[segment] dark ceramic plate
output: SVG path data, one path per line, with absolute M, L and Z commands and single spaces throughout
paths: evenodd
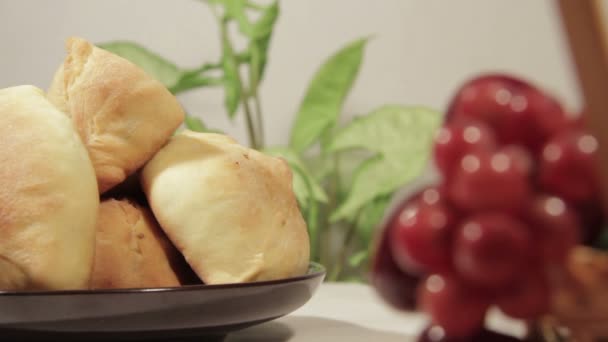
M 27 340 L 93 341 L 114 341 L 195 339 L 199 341 L 209 341 L 220 340 L 229 332 L 281 317 L 300 307 L 309 300 L 325 276 L 325 269 L 319 264 L 311 263 L 308 274 L 302 276 L 272 281 L 218 285 L 192 285 L 175 288 L 132 289 L 118 290 L 94 290 L 38 292 L 0 292 L 0 339 L 4 341 Z

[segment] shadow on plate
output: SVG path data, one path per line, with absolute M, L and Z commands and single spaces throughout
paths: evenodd
M 342 321 L 316 317 L 298 316 L 289 316 L 276 321 L 270 322 L 235 332 L 229 335 L 223 342 L 308 342 L 312 341 L 317 342 L 333 342 L 338 341 L 361 342 L 377 341 L 388 342 L 399 342 L 416 341 L 415 337 L 405 335 L 396 333 L 371 329 L 354 324 Z

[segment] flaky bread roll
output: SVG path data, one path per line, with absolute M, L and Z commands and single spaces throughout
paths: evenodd
M 48 98 L 59 108 L 70 116 L 87 148 L 96 171 L 100 194 L 121 182 L 130 174 L 142 166 L 168 139 L 182 122 L 184 117 L 182 108 L 175 97 L 159 82 L 148 75 L 141 69 L 125 59 L 95 46 L 82 38 L 70 38 L 67 42 L 67 57 L 56 73 L 48 93 Z
M 91 280 L 91 289 L 128 288 L 172 287 L 181 285 L 180 276 L 190 271 L 179 253 L 167 238 L 149 210 L 125 199 L 121 200 L 108 199 L 101 202 L 97 224 L 96 241 L 96 251 L 94 268 Z
M 290 169 L 284 161 L 241 146 L 227 136 L 185 131 L 175 136 L 142 169 L 142 186 L 153 211 L 161 226 L 200 278 L 207 284 L 229 283 L 277 279 L 303 274 L 307 269 L 309 258 L 309 240 L 307 230 L 292 190 L 292 177 Z
M 42 91 L 32 86 L 20 86 L 0 90 L 0 186 L 0 290 L 39 290 L 80 289 L 87 288 L 92 268 L 94 251 L 95 225 L 99 201 L 94 170 L 85 148 L 69 119 L 49 102 Z

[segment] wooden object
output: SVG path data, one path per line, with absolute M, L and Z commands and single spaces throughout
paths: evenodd
M 573 60 L 575 65 L 584 103 L 584 114 L 587 127 L 596 137 L 599 143 L 599 166 L 601 178 L 602 196 L 604 213 L 608 215 L 608 37 L 607 33 L 608 25 L 604 17 L 606 1 L 597 0 L 557 0 L 558 6 Z M 608 253 L 580 246 L 571 253 L 565 272 L 552 282 L 556 287 L 553 292 L 551 319 L 557 319 L 556 326 L 569 328 L 572 340 L 580 342 L 596 341 L 608 337 Z
M 559 9 L 578 77 L 585 105 L 586 123 L 590 131 L 597 137 L 599 144 L 599 166 L 601 174 L 602 197 L 604 213 L 608 214 L 608 37 L 606 32 L 608 23 L 603 20 L 603 0 L 558 0 Z

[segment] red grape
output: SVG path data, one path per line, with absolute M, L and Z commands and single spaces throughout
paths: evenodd
M 503 312 L 511 317 L 519 319 L 532 319 L 537 318 L 548 311 L 550 304 L 550 290 L 546 279 L 542 273 L 537 270 L 537 272 L 531 272 L 520 278 L 520 280 L 511 284 L 509 290 L 497 298 L 497 305 Z
M 599 179 L 596 162 L 598 143 L 593 136 L 580 130 L 563 132 L 550 140 L 543 149 L 540 165 L 540 182 L 544 189 L 567 200 L 578 202 L 594 200 L 598 197 Z
M 413 197 L 412 196 L 412 201 L 419 200 L 421 204 L 426 205 L 433 205 L 437 204 L 446 203 L 445 191 L 442 187 L 438 186 L 431 186 L 426 188 Z
M 387 226 L 384 230 L 376 247 L 374 257 L 372 261 L 372 268 L 370 274 L 370 281 L 381 298 L 389 304 L 399 310 L 413 310 L 416 306 L 416 289 L 420 281 L 418 277 L 409 273 L 403 272 L 395 262 L 390 250 L 390 242 L 389 242 L 391 226 Z
M 473 284 L 484 287 L 499 287 L 503 284 L 512 280 L 517 276 L 519 271 L 525 266 L 532 248 L 530 235 L 525 225 L 509 215 L 501 213 L 488 212 L 475 215 L 464 221 L 457 232 L 454 248 L 454 266 L 461 276 Z
M 396 263 L 391 250 L 391 242 L 392 232 L 396 226 L 395 223 L 404 207 L 415 203 L 426 206 L 431 206 L 444 203 L 443 193 L 442 188 L 431 186 L 413 195 L 409 200 L 402 204 L 400 209 L 395 211 L 381 233 L 372 263 L 372 269 L 370 273 L 370 281 L 383 299 L 395 308 L 403 310 L 410 310 L 414 308 L 415 304 L 415 290 L 418 286 L 420 280 L 417 274 L 420 270 L 409 268 L 402 268 Z
M 587 126 L 586 119 L 584 112 L 585 111 L 582 111 L 570 117 L 567 127 L 568 130 L 585 130 Z
M 452 100 L 448 110 L 447 119 L 451 121 L 466 118 L 484 122 L 495 128 L 502 120 L 502 113 L 507 110 L 511 99 L 511 94 L 514 89 L 526 85 L 510 76 L 489 74 L 478 77 L 471 80 L 464 84 Z
M 517 143 L 528 147 L 531 151 L 538 152 L 549 138 L 566 128 L 569 120 L 561 106 L 556 100 L 534 88 L 526 88 L 513 96 L 510 107 L 510 111 L 505 114 L 507 114 L 500 130 L 502 134 L 502 141 L 506 143 Z
M 442 327 L 435 325 L 430 325 L 419 335 L 418 342 L 466 342 L 470 340 L 469 336 L 463 337 L 451 338 L 446 335 L 444 330 Z
M 530 154 L 527 150 L 518 145 L 507 145 L 501 149 L 501 152 L 508 156 L 514 161 L 514 165 L 523 173 L 530 175 L 535 172 L 535 164 L 534 160 Z
M 533 199 L 528 207 L 527 218 L 533 236 L 543 260 L 548 263 L 562 263 L 567 256 L 571 248 L 575 246 L 580 240 L 579 233 L 581 229 L 576 212 L 564 201 L 558 197 L 545 195 L 541 195 Z
M 480 120 L 488 124 L 495 130 L 498 140 L 503 144 L 516 143 L 529 147 L 531 151 L 537 151 L 545 142 L 548 138 L 560 131 L 566 126 L 567 118 L 563 110 L 557 101 L 529 84 L 509 76 L 495 74 L 497 75 L 487 75 L 473 79 L 464 85 L 452 101 L 448 114 L 448 119 L 455 120 L 464 118 Z
M 516 78 L 498 74 L 491 74 L 475 78 L 466 83 L 451 101 L 445 125 L 437 133 L 434 143 L 434 160 L 444 177 L 441 186 L 428 188 L 412 197 L 398 209 L 388 222 L 374 260 L 371 281 L 382 297 L 398 308 L 410 309 L 414 302 L 431 316 L 431 324 L 420 337 L 420 341 L 445 342 L 518 340 L 483 330 L 485 314 L 490 305 L 495 305 L 510 317 L 527 320 L 535 319 L 549 310 L 551 292 L 545 267 L 561 266 L 572 248 L 582 240 L 589 241 L 604 220 L 599 207 L 599 176 L 596 168 L 597 140 L 584 131 L 582 118 L 568 118 L 559 102 L 532 85 Z M 415 283 L 419 290 L 412 299 Z M 421 282 L 417 276 L 423 274 L 427 277 Z
M 474 291 L 466 286 L 460 281 L 453 277 L 443 275 L 433 274 L 426 279 L 422 285 L 419 295 L 419 302 L 424 310 L 429 314 L 433 323 L 443 328 L 446 336 L 453 337 L 464 337 L 473 335 L 482 328 L 486 311 L 489 305 L 488 301 L 481 297 Z
M 394 221 L 391 233 L 391 249 L 397 263 L 405 270 L 416 268 L 434 271 L 441 271 L 448 270 L 451 265 L 451 245 L 454 220 L 453 215 L 447 207 L 440 202 L 431 203 L 425 202 L 423 191 L 421 200 L 415 201 L 404 207 Z
M 495 147 L 495 142 L 493 132 L 484 124 L 480 122 L 470 121 L 465 122 L 457 122 L 448 124 L 439 129 L 435 137 L 434 144 L 435 162 L 444 175 L 448 175 L 461 158 L 468 153 L 478 150 L 492 151 Z
M 475 152 L 463 157 L 451 180 L 448 178 L 448 189 L 450 197 L 454 204 L 461 209 L 473 211 L 482 210 L 510 210 L 518 208 L 528 198 L 530 191 L 528 171 L 522 166 L 524 162 L 516 157 L 512 151 L 507 152 L 499 151 L 495 153 Z

